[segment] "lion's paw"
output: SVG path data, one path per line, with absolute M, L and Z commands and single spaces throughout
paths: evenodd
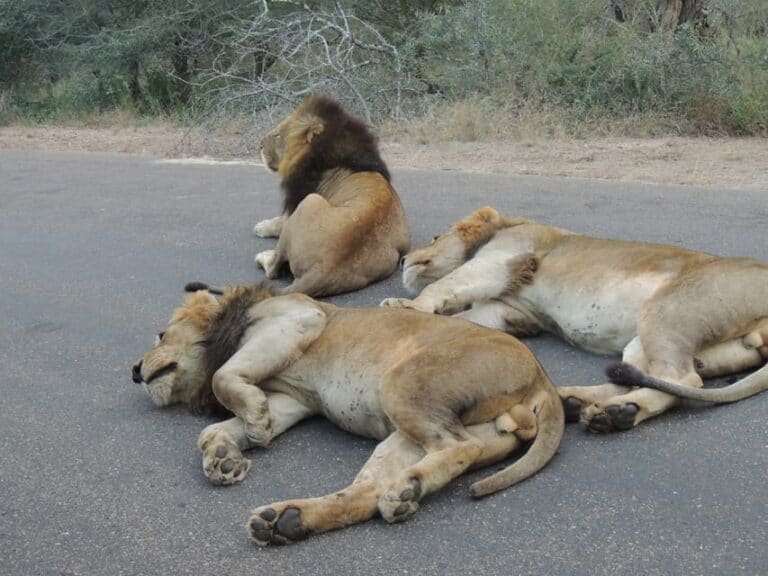
M 634 427 L 639 409 L 637 404 L 631 403 L 615 402 L 604 405 L 596 404 L 586 407 L 582 414 L 582 419 L 586 424 L 589 431 L 597 433 L 606 433 L 616 431 L 623 431 Z
M 241 481 L 245 478 L 250 467 L 250 461 L 244 457 L 238 445 L 226 431 L 226 423 L 217 423 L 207 427 L 200 433 L 197 443 L 198 447 L 202 453 L 202 464 L 205 475 L 214 485 L 230 485 Z
M 283 545 L 293 543 L 305 539 L 311 534 L 311 530 L 302 523 L 301 510 L 286 503 L 280 503 L 259 507 L 253 511 L 246 527 L 250 537 L 258 546 L 277 545 Z
M 386 521 L 392 523 L 397 522 L 401 522 L 409 518 L 417 511 L 419 506 L 418 502 L 421 495 L 421 481 L 417 478 L 410 478 L 404 486 L 395 488 L 388 491 L 378 500 L 378 508 L 381 515 Z
M 576 397 L 570 396 L 562 400 L 566 422 L 570 423 L 579 422 L 582 408 L 582 401 Z
M 380 307 L 399 308 L 403 308 L 412 309 L 432 314 L 435 309 L 418 302 L 418 300 L 413 300 L 405 298 L 386 298 L 380 302 Z
M 278 275 L 278 270 L 276 265 L 277 255 L 276 250 L 266 250 L 256 254 L 254 260 L 257 265 L 264 269 L 267 278 L 272 279 L 276 278 Z
M 233 443 L 218 439 L 209 443 L 203 453 L 202 461 L 204 473 L 211 483 L 215 485 L 231 485 L 241 481 L 246 477 L 251 465 L 250 460 L 244 457 L 237 446 Z
M 275 225 L 274 219 L 267 219 L 259 222 L 254 225 L 253 230 L 253 234 L 258 237 L 267 238 L 275 237 L 280 236 L 278 232 Z
M 407 304 L 413 301 L 405 298 L 386 298 L 379 303 L 379 307 L 402 308 L 408 308 Z

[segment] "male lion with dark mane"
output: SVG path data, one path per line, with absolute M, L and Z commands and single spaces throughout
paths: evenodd
M 250 537 L 259 545 L 290 543 L 315 534 L 367 520 L 379 512 L 387 522 L 399 522 L 415 514 L 420 500 L 467 470 L 500 461 L 525 442 L 532 442 L 526 453 L 513 464 L 472 485 L 472 495 L 481 496 L 510 486 L 535 474 L 554 456 L 563 434 L 564 414 L 557 392 L 532 353 L 513 336 L 466 322 L 403 310 L 340 308 L 299 294 L 279 295 L 269 286 L 234 286 L 220 291 L 195 283 L 181 308 L 177 309 L 156 343 L 133 368 L 133 381 L 144 384 L 156 406 L 183 402 L 199 413 L 222 406 L 234 414 L 232 419 L 205 427 L 198 440 L 205 475 L 215 484 L 232 484 L 243 480 L 252 464 L 241 453 L 252 447 L 266 447 L 272 439 L 308 416 L 323 415 L 345 431 L 382 440 L 350 486 L 327 496 L 274 503 L 254 509 L 247 526 Z
M 733 402 L 768 388 L 768 366 L 729 387 L 704 390 L 702 378 L 722 376 L 762 365 L 768 357 L 768 265 L 751 259 L 719 257 L 672 246 L 592 238 L 518 217 L 506 217 L 486 206 L 459 221 L 429 245 L 409 253 L 403 260 L 403 285 L 417 296 L 413 299 L 389 298 L 381 306 L 412 308 L 430 313 L 455 313 L 459 317 L 521 336 L 549 331 L 586 350 L 603 354 L 623 354 L 623 363 L 608 368 L 609 385 L 559 388 L 569 420 L 581 420 L 594 432 L 628 429 L 673 407 L 680 397 L 715 402 Z
M 376 141 L 363 122 L 347 114 L 337 102 L 325 96 L 311 96 L 261 140 L 261 156 L 267 168 L 280 174 L 283 194 L 283 215 L 257 223 L 253 232 L 260 237 L 279 237 L 276 248 L 258 253 L 255 258 L 269 279 L 278 277 L 284 265 L 288 265 L 295 281 L 284 291 L 304 293 L 313 296 L 325 296 L 356 290 L 389 276 L 396 268 L 400 258 L 410 247 L 409 227 L 399 197 L 391 185 L 389 171 L 379 155 Z

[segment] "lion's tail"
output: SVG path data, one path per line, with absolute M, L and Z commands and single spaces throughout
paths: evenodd
M 513 464 L 471 485 L 470 492 L 473 497 L 482 497 L 516 484 L 532 476 L 546 465 L 556 453 L 563 435 L 565 422 L 563 407 L 554 385 L 548 382 L 545 388 L 547 393 L 536 412 L 538 429 L 536 437 L 526 453 Z
M 705 401 L 715 403 L 728 403 L 738 401 L 768 389 L 768 365 L 764 366 L 750 375 L 731 385 L 721 388 L 695 388 L 659 379 L 648 375 L 629 364 L 621 362 L 611 365 L 606 370 L 606 374 L 611 382 L 622 385 L 647 387 L 662 391 L 681 398 Z

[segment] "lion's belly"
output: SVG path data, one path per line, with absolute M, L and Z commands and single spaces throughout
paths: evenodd
M 380 439 L 387 437 L 392 430 L 392 425 L 380 406 L 378 390 L 381 377 L 377 366 L 354 366 L 342 358 L 328 366 L 316 369 L 313 376 L 320 409 L 329 420 L 339 427 L 353 434 Z
M 637 320 L 644 304 L 658 288 L 668 280 L 668 274 L 645 274 L 629 279 L 618 274 L 608 273 L 601 277 L 598 288 L 586 282 L 582 285 L 571 282 L 567 286 L 539 277 L 531 288 L 522 291 L 519 301 L 538 318 L 545 328 L 558 334 L 574 345 L 592 352 L 606 354 L 619 354 L 637 334 Z

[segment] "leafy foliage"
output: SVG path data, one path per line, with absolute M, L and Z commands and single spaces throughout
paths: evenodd
M 234 0 L 0 0 L 0 115 L 7 120 L 11 112 L 34 121 L 54 121 L 127 106 L 141 114 L 202 115 L 210 120 L 272 113 L 317 90 L 335 93 L 370 121 L 422 113 L 433 104 L 486 98 L 527 109 L 558 109 L 575 122 L 593 117 L 625 118 L 637 114 L 676 118 L 675 125 L 689 131 L 763 135 L 768 129 L 768 2 L 764 0 L 708 0 L 707 20 L 712 32 L 705 35 L 694 23 L 683 24 L 670 34 L 659 30 L 658 0 Z

